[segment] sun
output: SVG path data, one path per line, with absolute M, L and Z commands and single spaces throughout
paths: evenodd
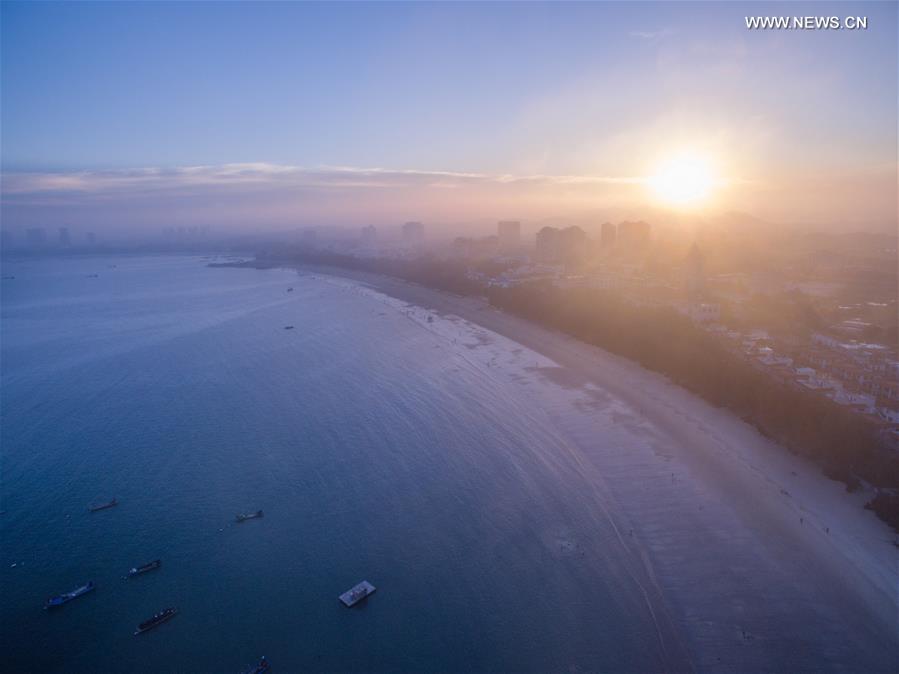
M 689 207 L 700 206 L 708 200 L 716 184 L 716 180 L 711 162 L 700 155 L 685 153 L 663 161 L 647 181 L 649 187 L 657 199 L 669 205 L 677 207 Z

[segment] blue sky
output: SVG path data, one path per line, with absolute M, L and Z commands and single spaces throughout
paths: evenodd
M 256 177 L 284 167 L 316 169 L 316 184 L 326 180 L 323 167 L 513 176 L 583 176 L 614 181 L 642 176 L 664 154 L 685 145 L 715 155 L 721 171 L 746 186 L 776 176 L 777 192 L 735 195 L 733 206 L 751 210 L 756 201 L 780 206 L 771 216 L 797 219 L 821 217 L 798 192 L 839 179 L 848 210 L 855 184 L 896 184 L 896 4 L 588 3 L 2 3 L 2 169 L 16 193 L 4 189 L 5 215 L 36 222 L 42 212 L 58 219 L 63 202 L 86 218 L 93 212 L 75 197 L 104 190 L 110 172 L 139 168 L 175 174 L 185 168 L 253 164 Z M 746 15 L 868 15 L 868 31 L 747 32 L 742 18 Z M 92 190 L 55 188 L 29 191 L 22 175 L 59 175 L 105 173 Z M 270 185 L 286 202 L 280 213 L 292 213 L 291 189 L 305 190 L 304 203 L 311 201 L 311 186 L 275 183 Z M 604 189 L 592 208 L 638 208 L 632 189 L 623 205 Z M 589 195 L 579 194 L 554 210 L 588 209 Z M 327 199 L 320 200 L 308 217 L 324 217 Z M 454 214 L 441 206 L 443 217 L 474 217 L 475 212 Z M 890 217 L 881 208 L 865 217 Z M 420 196 L 419 208 L 432 202 Z

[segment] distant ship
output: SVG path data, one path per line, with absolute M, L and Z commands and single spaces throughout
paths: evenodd
M 133 577 L 161 567 L 161 560 L 157 559 L 138 567 L 134 567 L 130 569 L 128 573 L 128 578 Z
M 108 502 L 103 504 L 93 505 L 89 506 L 89 512 L 95 512 L 111 508 L 118 505 L 117 499 L 113 498 L 112 500 Z
M 271 668 L 270 665 L 263 655 L 257 665 L 251 667 L 245 670 L 242 674 L 264 674 L 270 671 Z
M 96 585 L 90 580 L 88 583 L 69 592 L 65 593 L 49 598 L 43 608 L 48 609 L 60 606 L 76 598 L 94 590 Z
M 263 518 L 263 510 L 259 510 L 253 513 L 244 514 L 240 514 L 236 515 L 236 522 L 240 523 L 250 519 Z
M 134 634 L 135 636 L 152 629 L 169 620 L 177 614 L 178 610 L 175 608 L 166 608 L 149 619 L 139 624 Z
M 287 292 L 293 292 L 294 288 L 293 287 L 289 287 L 287 290 Z
M 294 328 L 294 326 L 292 325 L 288 325 L 283 328 L 286 330 L 293 330 Z

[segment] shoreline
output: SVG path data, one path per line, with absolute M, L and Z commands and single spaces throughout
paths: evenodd
M 830 671 L 887 671 L 899 646 L 896 624 L 899 547 L 891 527 L 863 506 L 869 494 L 847 491 L 843 484 L 825 476 L 819 466 L 769 439 L 728 409 L 716 407 L 655 371 L 570 336 L 493 307 L 484 297 L 462 296 L 377 273 L 316 264 L 260 264 L 248 261 L 215 266 L 289 270 L 305 278 L 363 294 L 407 316 L 449 349 L 466 349 L 436 327 L 449 320 L 468 333 L 483 332 L 493 349 L 535 362 L 525 367 L 536 392 L 527 403 L 550 431 L 563 436 L 567 460 L 573 460 L 596 493 L 598 510 L 592 513 L 615 531 L 597 575 L 623 569 L 644 595 L 640 601 L 655 622 L 662 650 L 676 670 L 717 671 L 735 656 L 742 666 L 767 671 L 794 660 L 796 643 L 820 652 Z M 612 417 L 591 402 L 610 400 Z
M 712 489 L 719 480 L 719 496 L 775 530 L 780 541 L 801 541 L 804 547 L 814 548 L 830 573 L 842 582 L 863 579 L 863 583 L 852 582 L 854 588 L 887 628 L 894 628 L 897 606 L 895 571 L 899 558 L 894 531 L 863 505 L 870 494 L 848 492 L 842 483 L 826 477 L 817 465 L 763 436 L 758 430 L 728 410 L 714 406 L 661 375 L 634 362 L 491 306 L 485 298 L 464 297 L 375 273 L 316 265 L 287 266 L 303 275 L 308 273 L 347 279 L 404 302 L 445 315 L 456 316 L 506 338 L 555 362 L 561 370 L 553 375 L 567 386 L 591 384 L 607 391 L 639 412 L 643 419 L 672 439 L 681 449 L 675 458 Z

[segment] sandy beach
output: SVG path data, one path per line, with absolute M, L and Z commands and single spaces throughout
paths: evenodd
M 810 670 L 827 661 L 834 671 L 894 671 L 897 663 L 897 565 L 899 554 L 892 531 L 863 507 L 867 494 L 849 494 L 841 484 L 826 478 L 815 466 L 771 442 L 732 413 L 714 407 L 662 377 L 620 357 L 490 307 L 484 299 L 459 297 L 395 279 L 338 269 L 304 268 L 299 273 L 344 285 L 348 292 L 364 292 L 444 338 L 445 348 L 458 350 L 460 358 L 478 359 L 486 375 L 517 385 L 542 384 L 529 414 L 545 416 L 546 426 L 561 434 L 585 474 L 591 476 L 605 511 L 595 515 L 611 523 L 629 575 L 642 589 L 661 644 L 677 667 L 705 671 Z M 617 442 L 597 442 L 595 428 L 612 427 Z M 559 550 L 578 545 L 560 536 Z

